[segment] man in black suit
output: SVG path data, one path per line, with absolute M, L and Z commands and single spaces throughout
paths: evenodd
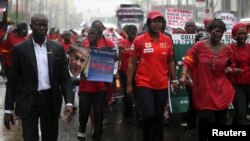
M 21 118 L 22 122 L 22 128 L 24 141 L 39 141 L 38 123 L 40 120 L 40 124 L 42 135 L 42 141 L 57 141 L 58 133 L 58 119 L 60 114 L 62 103 L 62 95 L 66 104 L 64 113 L 67 121 L 70 121 L 73 108 L 73 102 L 74 96 L 72 90 L 71 80 L 68 69 L 68 62 L 62 46 L 55 42 L 47 40 L 46 36 L 48 28 L 48 18 L 42 14 L 36 14 L 31 17 L 31 24 L 32 34 L 31 38 L 15 46 L 13 52 L 13 62 L 9 79 L 7 83 L 7 92 L 5 98 L 5 108 L 4 123 L 6 128 L 10 130 L 10 122 L 14 123 L 13 114 L 15 110 L 15 114 Z

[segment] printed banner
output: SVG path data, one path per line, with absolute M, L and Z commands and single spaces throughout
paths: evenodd
M 228 33 L 231 33 L 232 28 L 238 21 L 239 23 L 239 18 L 234 15 L 233 13 L 219 12 L 221 13 L 217 13 L 215 16 L 216 19 L 221 19 L 226 25 L 226 30 L 227 28 L 226 32 Z
M 116 50 L 110 49 L 91 48 L 90 49 L 90 56 L 88 64 L 84 72 L 86 75 L 87 80 L 92 81 L 97 81 L 108 82 L 112 83 L 113 81 L 113 76 L 114 66 L 115 62 L 114 57 L 116 54 Z
M 168 26 L 172 28 L 180 28 L 184 29 L 185 23 L 186 22 L 190 20 L 192 20 L 192 15 L 193 15 L 191 11 L 183 10 L 175 9 L 171 8 L 167 8 L 165 14 L 166 21 L 167 25 Z
M 113 44 L 117 44 L 119 40 L 123 39 L 122 38 L 119 34 L 119 33 L 116 32 L 115 29 L 109 28 L 103 31 L 103 33 L 104 37 L 108 39 L 109 39 L 115 43 Z
M 116 53 L 119 54 L 119 50 L 118 45 L 119 40 L 123 39 L 122 38 L 115 30 L 111 28 L 107 28 L 107 29 L 103 31 L 103 33 L 104 37 L 111 40 L 115 45 Z M 116 61 L 114 67 L 113 75 L 114 73 L 114 75 L 117 74 L 118 70 L 118 65 L 119 67 L 118 61 Z
M 181 78 L 180 77 L 182 70 L 182 61 L 185 54 L 189 48 L 193 45 L 195 37 L 195 34 L 173 34 L 172 37 L 174 45 L 174 52 L 176 64 L 176 70 L 177 78 Z M 180 87 L 180 90 L 175 94 L 171 93 L 171 91 L 169 91 L 169 98 L 170 108 L 171 112 L 176 113 L 182 112 L 186 112 L 188 107 L 188 100 L 187 93 L 185 87 Z

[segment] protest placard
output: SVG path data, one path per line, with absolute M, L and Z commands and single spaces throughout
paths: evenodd
M 167 25 L 168 26 L 172 28 L 180 28 L 184 29 L 185 23 L 190 20 L 192 20 L 192 17 L 193 15 L 191 11 L 176 9 L 171 8 L 167 8 L 165 12 L 165 16 Z
M 84 71 L 85 76 L 86 74 L 86 79 L 90 81 L 94 81 L 111 82 L 112 84 L 113 80 L 113 76 L 114 66 L 115 62 L 114 57 L 116 54 L 116 50 L 110 49 L 109 49 L 91 48 L 93 47 L 90 48 L 89 61 L 85 70 Z

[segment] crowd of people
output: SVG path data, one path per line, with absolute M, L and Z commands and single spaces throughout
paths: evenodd
M 135 104 L 135 109 L 138 120 L 141 124 L 143 135 L 143 141 L 164 141 L 164 113 L 168 112 L 168 93 L 171 85 L 173 94 L 177 94 L 180 86 L 186 86 L 189 103 L 188 111 L 182 114 L 184 122 L 190 131 L 198 130 L 199 141 L 206 141 L 211 126 L 228 124 L 227 114 L 231 102 L 234 107 L 233 125 L 244 125 L 249 124 L 247 119 L 248 107 L 250 100 L 250 45 L 246 41 L 248 37 L 247 25 L 243 23 L 238 23 L 233 26 L 231 35 L 235 42 L 227 45 L 220 41 L 226 30 L 226 24 L 220 19 L 208 18 L 203 20 L 206 28 L 202 31 L 198 30 L 194 21 L 187 21 L 184 28 L 175 28 L 172 33 L 166 32 L 166 19 L 159 11 L 151 11 L 147 16 L 145 31 L 139 31 L 135 25 L 129 24 L 124 27 L 120 34 L 112 28 L 106 28 L 100 20 L 94 21 L 88 29 L 82 29 L 82 36 L 71 30 L 64 31 L 61 36 L 55 27 L 49 29 L 47 16 L 43 14 L 33 14 L 30 26 L 32 33 L 28 35 L 28 23 L 18 23 L 13 30 L 1 34 L 0 50 L 1 54 L 1 75 L 7 79 L 6 86 L 4 126 L 10 130 L 10 124 L 14 124 L 14 116 L 20 117 L 22 123 L 23 141 L 39 141 L 39 129 L 40 127 L 42 141 L 57 141 L 58 135 L 58 120 L 61 114 L 61 106 L 64 99 L 65 109 L 63 116 L 69 123 L 74 112 L 79 111 L 79 127 L 77 137 L 79 141 L 87 141 L 86 131 L 88 119 L 90 119 L 93 132 L 92 141 L 101 141 L 103 130 L 104 109 L 105 105 L 112 104 L 112 98 L 114 91 L 114 84 L 101 81 L 89 81 L 84 74 L 84 70 L 90 57 L 88 48 L 93 47 L 104 49 L 119 49 L 118 53 L 114 56 L 114 60 L 118 62 L 118 72 L 113 75 L 121 80 L 123 99 L 124 99 L 123 112 L 124 119 L 131 118 L 134 112 L 132 104 Z M 181 76 L 176 75 L 176 62 L 174 56 L 174 46 L 171 34 L 196 34 L 195 42 L 186 53 L 184 57 Z M 112 40 L 103 33 L 111 31 L 118 36 Z M 79 97 L 79 107 L 75 102 L 76 97 Z

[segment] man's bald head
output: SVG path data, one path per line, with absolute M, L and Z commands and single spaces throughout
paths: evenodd
M 40 42 L 38 43 L 43 43 L 45 40 L 46 34 L 47 36 L 48 26 L 48 19 L 46 15 L 42 14 L 38 13 L 40 14 L 34 14 L 31 18 L 31 22 L 30 27 L 32 30 L 32 35 L 34 39 L 37 43 Z
M 196 26 L 194 21 L 190 20 L 185 23 L 185 28 L 184 26 L 186 33 L 191 34 L 195 34 L 196 32 Z
M 48 21 L 48 17 L 44 14 L 38 13 L 36 14 L 34 14 L 31 18 L 31 24 L 38 20 L 44 20 Z

